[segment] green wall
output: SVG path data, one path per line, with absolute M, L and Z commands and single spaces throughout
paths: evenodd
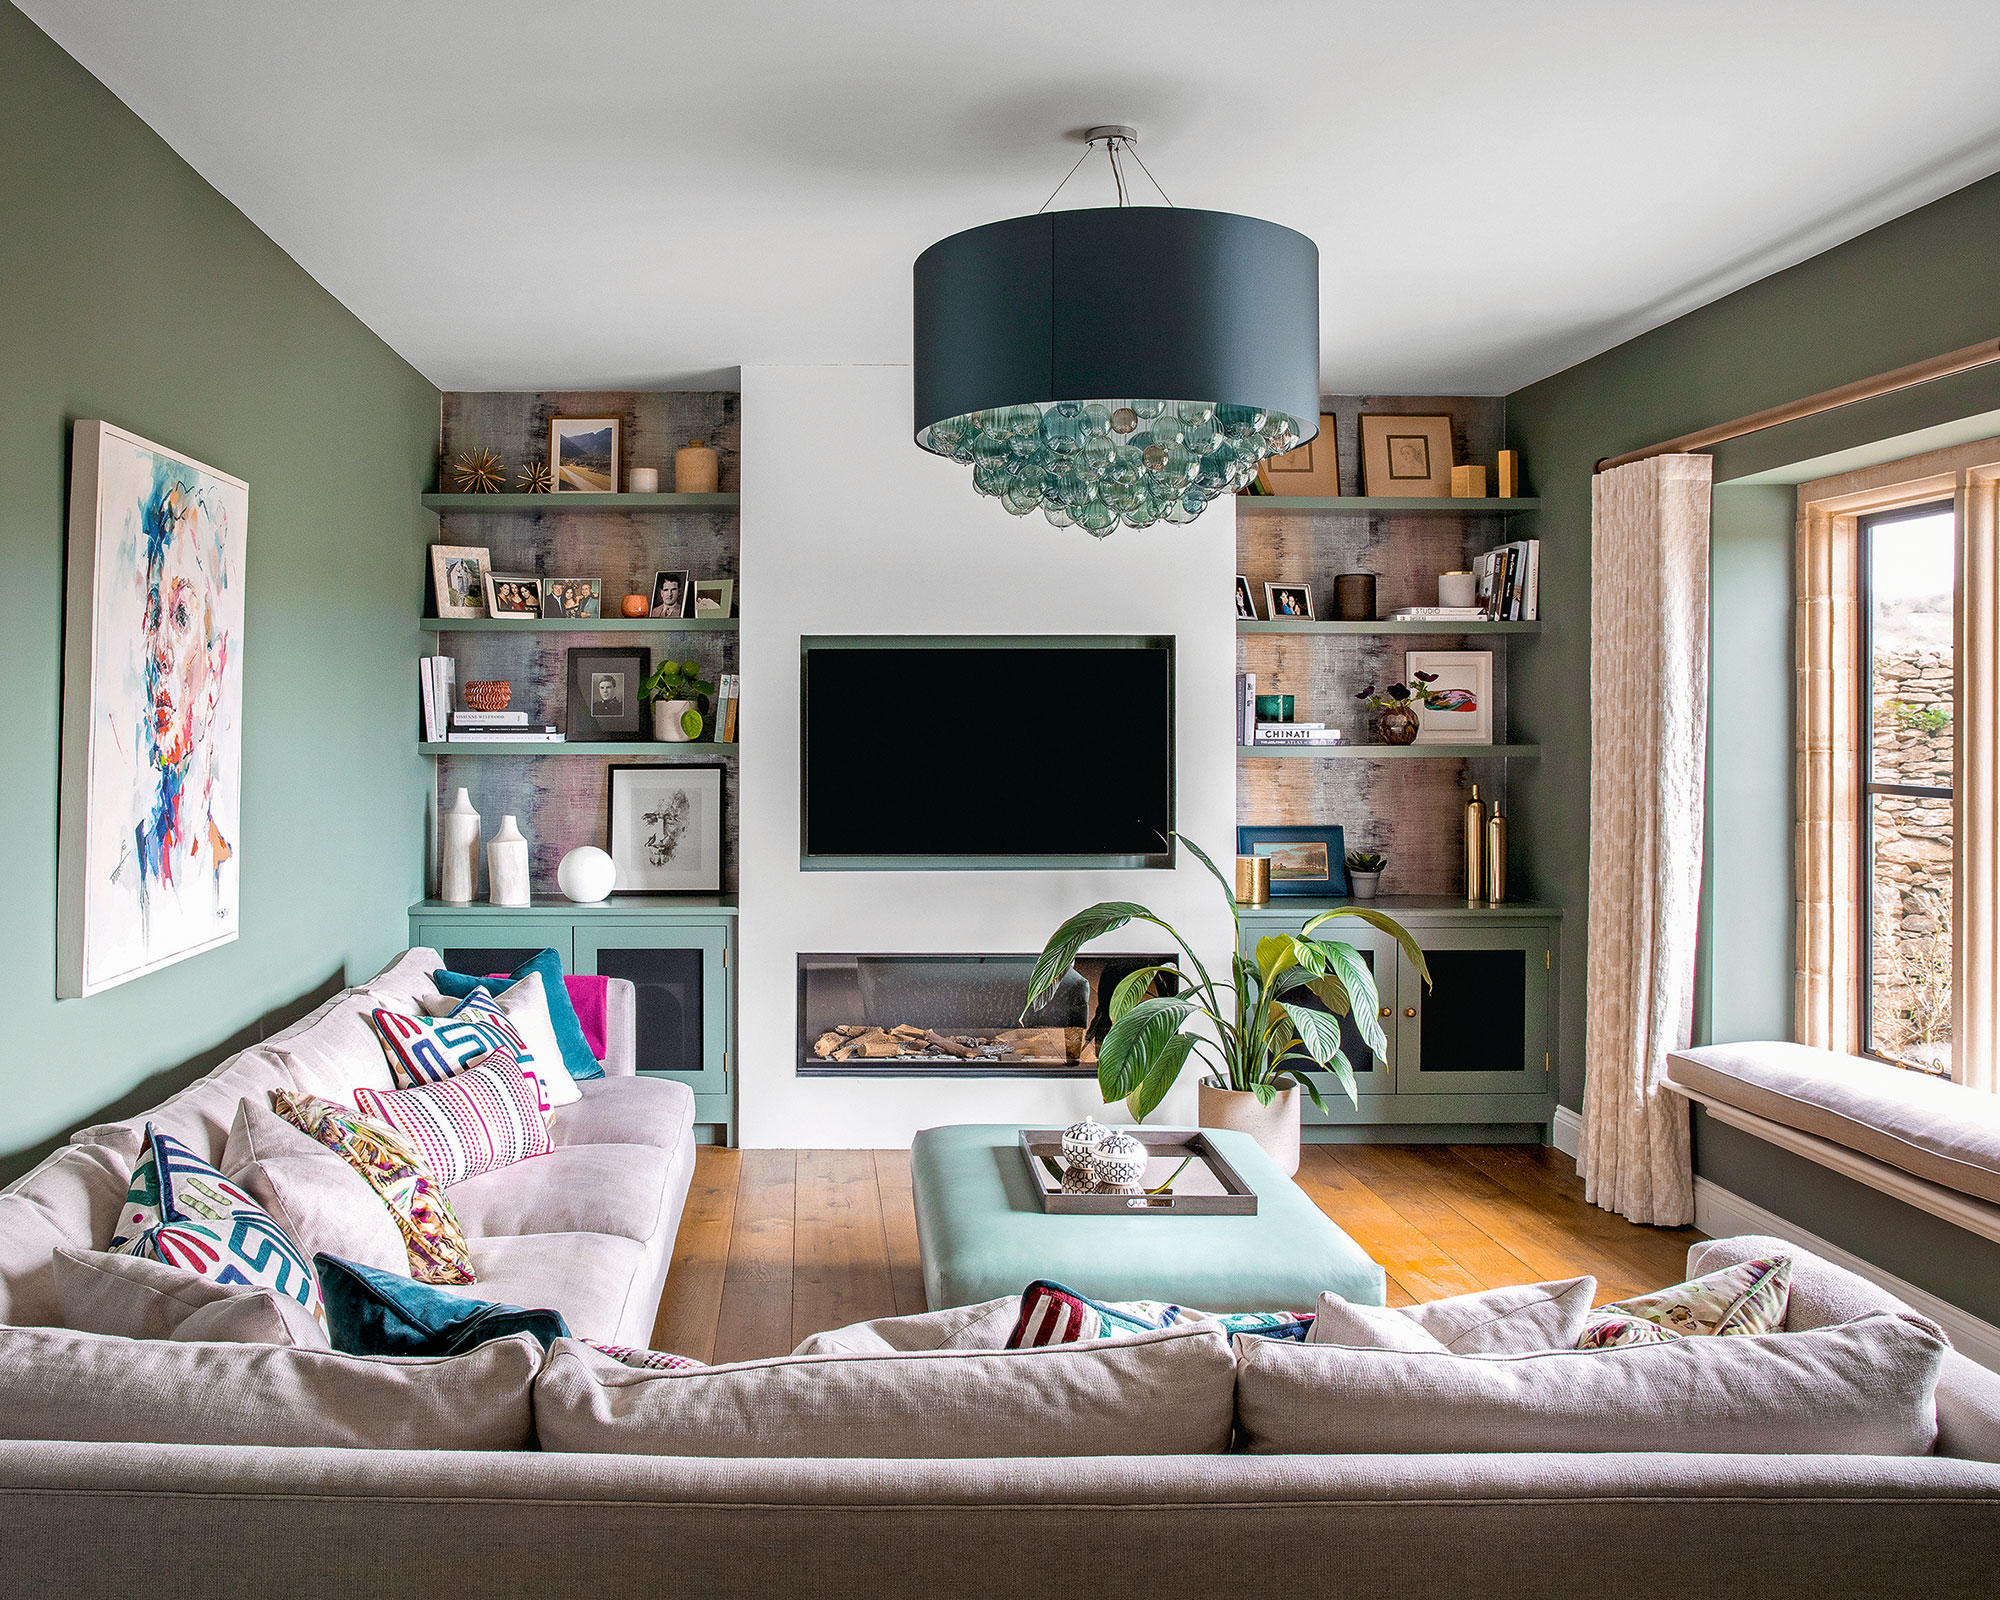
M 427 519 L 416 503 L 435 461 L 440 396 L 14 7 L 0 5 L 0 307 L 0 684 L 0 833 L 7 863 L 0 886 L 0 1177 L 12 1177 L 47 1145 L 108 1107 L 141 1108 L 236 1047 L 287 1021 L 310 999 L 376 968 L 403 946 L 404 908 L 421 894 L 428 775 L 415 750 L 417 619 Z M 250 482 L 240 936 L 233 944 L 84 1000 L 56 1001 L 53 952 L 69 427 L 76 418 L 106 418 Z

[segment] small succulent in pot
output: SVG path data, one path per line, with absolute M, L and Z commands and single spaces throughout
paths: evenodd
M 1351 896 L 1356 899 L 1374 899 L 1378 891 L 1380 877 L 1386 866 L 1386 857 L 1376 851 L 1358 850 L 1348 852 L 1345 859 L 1349 880 Z

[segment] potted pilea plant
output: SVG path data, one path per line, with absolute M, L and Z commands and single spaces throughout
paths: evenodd
M 696 697 L 713 694 L 715 686 L 701 678 L 699 664 L 691 660 L 682 662 L 663 661 L 645 681 L 641 691 L 652 701 L 654 738 L 668 742 L 689 742 L 699 738 L 705 725 L 702 711 Z
M 1352 1067 L 1341 1048 L 1340 1018 L 1348 1018 L 1365 1045 L 1380 1057 L 1387 1047 L 1378 1019 L 1379 999 L 1370 966 L 1352 945 L 1315 936 L 1322 927 L 1343 916 L 1364 921 L 1396 938 L 1428 986 L 1429 976 L 1423 954 L 1409 933 L 1384 912 L 1348 906 L 1311 917 L 1299 933 L 1262 937 L 1251 956 L 1243 954 L 1238 904 L 1227 880 L 1199 848 L 1179 833 L 1173 836 L 1217 879 L 1236 925 L 1228 984 L 1216 979 L 1177 931 L 1141 904 L 1102 902 L 1069 918 L 1051 937 L 1031 973 L 1022 1019 L 1064 978 L 1084 944 L 1137 920 L 1163 929 L 1185 955 L 1187 968 L 1162 963 L 1142 967 L 1119 982 L 1109 1001 L 1110 1028 L 1098 1049 L 1098 1078 L 1106 1104 L 1123 1099 L 1141 1122 L 1160 1104 L 1192 1057 L 1199 1056 L 1207 1074 L 1199 1089 L 1199 1125 L 1249 1132 L 1287 1175 L 1298 1170 L 1302 1091 L 1324 1112 L 1326 1103 L 1308 1071 L 1330 1072 L 1352 1103 L 1359 1105 Z M 1154 994 L 1162 979 L 1177 986 L 1174 993 Z M 1327 1009 L 1303 1004 L 1309 994 Z
M 1376 898 L 1381 875 L 1386 866 L 1386 858 L 1379 852 L 1361 850 L 1348 852 L 1345 858 L 1352 898 L 1368 900 Z
M 1407 745 L 1415 741 L 1420 726 L 1419 709 L 1428 706 L 1443 710 L 1460 709 L 1470 697 L 1464 690 L 1436 690 L 1431 687 L 1437 679 L 1438 674 L 1420 672 L 1413 674 L 1414 684 L 1392 683 L 1378 695 L 1373 683 L 1355 696 L 1377 712 L 1377 733 L 1382 744 Z

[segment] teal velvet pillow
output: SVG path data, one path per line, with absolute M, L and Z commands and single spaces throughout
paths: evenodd
M 483 985 L 497 995 L 533 973 L 540 973 L 553 1029 L 565 1066 L 573 1080 L 602 1079 L 604 1070 L 591 1051 L 563 981 L 562 961 L 556 949 L 546 948 L 516 969 L 503 984 L 488 977 L 457 973 L 437 968 L 431 977 L 441 993 L 455 999 L 466 999 L 475 987 Z
M 315 1254 L 333 1348 L 344 1353 L 366 1356 L 453 1356 L 491 1340 L 522 1332 L 530 1333 L 547 1349 L 555 1338 L 571 1336 L 562 1315 L 554 1310 L 533 1310 L 466 1298 L 402 1276 L 322 1253 Z

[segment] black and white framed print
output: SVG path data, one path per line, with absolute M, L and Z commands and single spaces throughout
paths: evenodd
M 567 711 L 564 738 L 569 742 L 638 740 L 648 737 L 642 688 L 651 670 L 651 650 L 645 647 L 573 648 L 566 653 Z
M 678 619 L 688 615 L 691 593 L 688 570 L 657 571 L 651 588 L 648 615 L 654 619 Z
M 607 843 L 615 867 L 614 892 L 626 894 L 714 894 L 721 890 L 724 825 L 724 764 L 718 763 L 663 765 L 615 765 L 609 768 Z

